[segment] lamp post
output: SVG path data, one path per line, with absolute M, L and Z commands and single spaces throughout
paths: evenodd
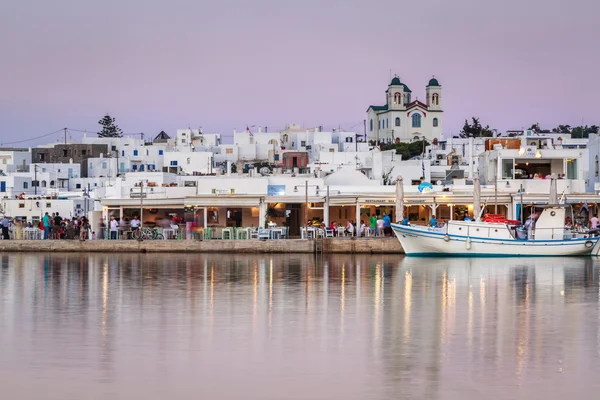
M 316 189 L 317 195 L 320 188 L 318 185 L 310 185 L 308 184 L 308 180 L 306 180 L 305 183 L 304 187 L 305 191 L 305 210 L 304 215 L 306 223 L 308 223 L 308 188 L 311 187 L 315 187 Z M 294 186 L 294 192 L 298 192 L 298 186 Z

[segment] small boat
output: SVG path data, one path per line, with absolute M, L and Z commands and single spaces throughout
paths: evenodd
M 449 221 L 443 228 L 391 224 L 394 232 L 401 243 L 407 256 L 474 256 L 478 257 L 487 256 L 501 257 L 520 256 L 583 256 L 593 254 L 597 255 L 600 249 L 599 241 L 600 237 L 593 237 L 586 235 L 588 237 L 570 237 L 565 230 L 565 208 L 561 206 L 548 206 L 543 209 L 533 228 L 523 239 L 519 237 L 514 221 L 502 220 L 498 217 L 491 218 L 492 222 L 485 222 Z

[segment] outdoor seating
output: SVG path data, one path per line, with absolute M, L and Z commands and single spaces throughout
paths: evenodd
M 222 228 L 221 233 L 221 239 L 233 239 L 233 235 L 232 228 Z
M 334 237 L 334 233 L 333 229 L 329 228 L 325 228 L 325 238 L 332 238 Z
M 268 229 L 259 228 L 258 231 L 258 239 L 270 239 L 271 237 L 271 231 Z

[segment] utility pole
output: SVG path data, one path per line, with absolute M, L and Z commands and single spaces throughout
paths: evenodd
M 143 227 L 143 180 L 141 180 L 140 183 L 140 232 Z
M 367 142 L 367 138 L 366 127 L 367 121 L 365 118 L 363 121 L 363 135 L 365 142 Z
M 308 222 L 308 180 L 306 180 L 305 183 L 305 220 L 307 224 Z M 307 230 L 307 234 L 308 236 L 308 232 Z M 307 227 L 308 229 L 308 224 Z
M 34 194 L 37 195 L 37 188 L 38 184 L 37 179 L 37 164 L 34 164 Z
M 64 131 L 64 144 L 67 144 L 67 129 L 65 126 Z

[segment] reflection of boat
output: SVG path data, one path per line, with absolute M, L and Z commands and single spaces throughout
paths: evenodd
M 563 207 L 548 207 L 543 210 L 531 232 L 530 239 L 518 239 L 508 223 L 498 223 L 450 221 L 442 228 L 421 227 L 392 224 L 392 228 L 400 241 L 406 254 L 410 256 L 496 256 L 500 257 L 509 256 L 569 256 L 590 255 L 598 243 L 600 237 L 566 238 L 564 229 L 565 211 Z

